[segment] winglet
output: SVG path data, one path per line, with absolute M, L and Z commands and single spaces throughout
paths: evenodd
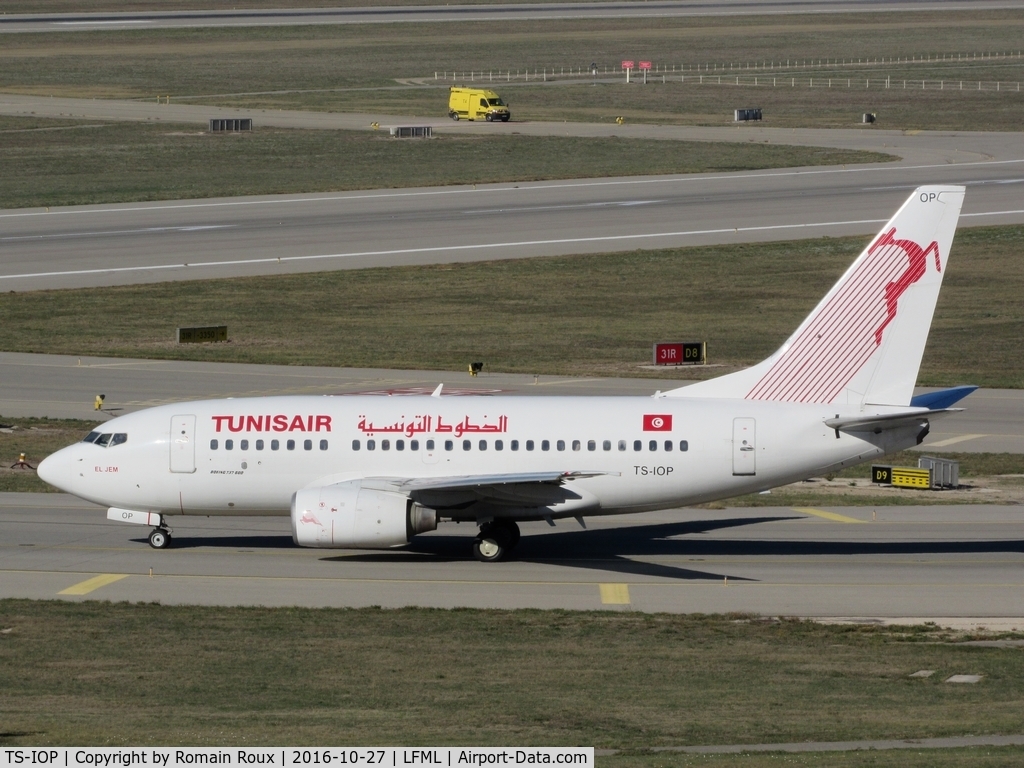
M 440 397 L 442 390 L 443 386 L 443 382 L 436 387 L 436 389 L 432 392 L 431 397 Z

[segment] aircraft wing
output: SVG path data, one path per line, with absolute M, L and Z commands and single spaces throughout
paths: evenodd
M 407 479 L 401 482 L 399 488 L 407 491 L 457 489 L 515 484 L 530 484 L 539 483 L 557 485 L 576 479 L 612 474 L 621 474 L 597 471 L 574 471 L 556 472 L 515 473 L 486 475 Z
M 943 416 L 962 411 L 963 409 L 946 408 L 940 409 L 856 417 L 841 417 L 826 419 L 824 423 L 829 427 L 838 431 L 853 432 L 869 432 L 878 434 L 884 431 L 928 423 L 930 419 Z
M 551 471 L 547 472 L 517 473 L 420 478 L 393 478 L 383 477 L 367 478 L 362 481 L 363 487 L 372 487 L 404 493 L 425 506 L 444 508 L 464 506 L 476 502 L 488 502 L 501 505 L 535 507 L 557 504 L 582 497 L 564 485 L 572 480 L 605 475 L 619 475 L 619 472 L 589 471 Z

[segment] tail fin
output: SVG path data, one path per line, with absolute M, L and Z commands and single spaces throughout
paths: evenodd
M 965 191 L 962 186 L 924 186 L 914 192 L 788 340 L 771 357 L 750 368 L 666 393 L 670 397 L 736 398 L 792 402 L 906 406 L 910 403 Z

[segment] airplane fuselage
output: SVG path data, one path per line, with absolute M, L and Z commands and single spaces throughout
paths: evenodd
M 274 397 L 204 401 L 163 406 L 116 418 L 96 428 L 98 439 L 69 446 L 48 459 L 47 480 L 77 496 L 105 506 L 173 515 L 287 515 L 297 489 L 363 479 L 456 477 L 553 471 L 585 475 L 566 484 L 577 497 L 539 508 L 533 518 L 633 512 L 699 503 L 766 489 L 867 460 L 917 443 L 917 429 L 857 436 L 831 430 L 823 421 L 844 412 L 839 406 L 708 399 L 629 397 L 600 398 L 518 397 L 337 396 L 333 397 Z M 448 505 L 442 516 L 456 520 L 477 517 L 469 496 L 465 505 Z M 526 520 L 520 505 L 508 505 L 509 513 Z

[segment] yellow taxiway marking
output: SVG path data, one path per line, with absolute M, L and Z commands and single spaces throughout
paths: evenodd
M 850 517 L 838 514 L 812 508 L 795 508 L 794 506 L 793 510 L 800 513 L 804 513 L 840 523 L 864 523 L 865 521 Z
M 609 605 L 627 605 L 631 603 L 629 593 L 628 584 L 620 583 L 599 583 L 601 600 L 602 604 Z
M 962 442 L 989 436 L 986 434 L 965 434 L 935 442 L 929 443 L 927 447 L 944 447 Z
M 126 578 L 128 574 L 101 574 L 81 582 L 59 592 L 60 595 L 83 595 L 88 594 L 97 589 L 120 580 Z

